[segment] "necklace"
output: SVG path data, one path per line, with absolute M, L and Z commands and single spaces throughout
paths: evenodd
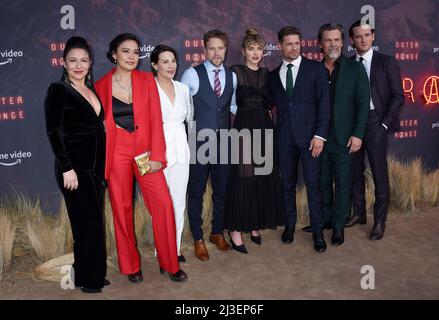
M 119 87 L 128 92 L 130 92 L 128 91 L 130 90 L 132 86 L 131 82 L 128 88 L 126 88 L 123 86 L 122 85 L 119 79 L 118 80 L 115 74 L 113 76 L 116 82 L 119 86 Z

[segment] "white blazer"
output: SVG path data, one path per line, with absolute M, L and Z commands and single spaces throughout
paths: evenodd
M 192 126 L 193 114 L 193 105 L 188 86 L 178 81 L 172 80 L 175 92 L 175 98 L 174 105 L 172 105 L 170 100 L 156 79 L 160 99 L 163 122 L 164 135 L 166 144 L 166 156 L 167 166 L 170 167 L 176 163 L 183 164 L 188 164 L 190 160 L 190 153 L 184 123 L 186 121 L 189 128 Z

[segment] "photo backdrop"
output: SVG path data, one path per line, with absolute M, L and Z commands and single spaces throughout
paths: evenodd
M 267 44 L 263 64 L 271 70 L 281 62 L 277 42 L 277 31 L 283 26 L 294 25 L 300 28 L 303 34 L 302 51 L 309 58 L 318 60 L 322 58 L 317 40 L 317 30 L 322 23 L 333 22 L 343 24 L 346 34 L 344 53 L 349 56 L 354 54 L 347 34 L 349 26 L 367 12 L 361 13 L 361 8 L 366 5 L 372 6 L 375 13 L 376 39 L 373 49 L 395 56 L 400 64 L 406 98 L 401 114 L 401 131 L 389 137 L 390 151 L 401 159 L 411 159 L 417 156 L 422 157 L 425 167 L 432 170 L 438 167 L 439 149 L 439 0 L 419 0 L 415 2 L 408 0 L 355 1 L 341 0 L 325 1 L 321 0 L 254 0 L 250 1 L 232 0 L 213 1 L 203 0 L 166 0 L 158 1 L 136 0 L 95 0 L 49 1 L 1 0 L 0 8 L 0 194 L 5 194 L 12 188 L 27 195 L 33 199 L 39 198 L 49 208 L 58 202 L 60 195 L 55 183 L 53 171 L 53 159 L 46 135 L 43 111 L 43 102 L 46 91 L 50 83 L 59 79 L 62 71 L 60 60 L 66 39 L 76 34 L 85 37 L 94 48 L 94 79 L 98 79 L 113 67 L 105 56 L 109 43 L 113 37 L 122 32 L 134 32 L 141 40 L 141 70 L 149 70 L 149 56 L 155 45 L 162 43 L 175 47 L 179 54 L 179 66 L 177 80 L 191 63 L 204 60 L 202 37 L 205 31 L 216 27 L 228 33 L 231 41 L 227 56 L 226 66 L 243 62 L 240 47 L 245 30 L 253 26 L 265 37 Z

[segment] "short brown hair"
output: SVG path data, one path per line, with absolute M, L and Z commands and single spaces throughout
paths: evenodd
M 287 26 L 285 27 L 284 27 L 278 31 L 278 40 L 281 44 L 283 41 L 285 36 L 292 35 L 298 35 L 300 40 L 301 40 L 301 34 L 300 30 L 296 27 L 292 26 Z
M 340 24 L 330 23 L 328 23 L 323 25 L 319 28 L 318 35 L 318 41 L 321 42 L 322 40 L 323 34 L 326 30 L 327 31 L 339 30 L 341 34 L 342 40 L 344 40 L 344 35 L 343 26 Z
M 353 29 L 357 27 L 368 26 L 373 34 L 375 33 L 375 29 L 371 27 L 368 23 L 362 24 L 362 22 L 361 20 L 357 20 L 357 21 L 353 23 L 349 29 L 349 35 L 352 39 L 354 35 L 354 33 Z
M 204 45 L 206 47 L 208 41 L 212 38 L 217 38 L 221 39 L 224 43 L 225 47 L 228 47 L 228 43 L 229 41 L 228 37 L 226 33 L 222 31 L 217 29 L 212 29 L 214 30 L 209 30 L 209 31 L 205 33 L 203 37 Z
M 256 29 L 252 28 L 249 28 L 246 32 L 245 36 L 242 43 L 242 49 L 244 49 L 251 45 L 256 45 L 263 48 L 265 47 L 265 41 L 261 35 L 260 36 Z

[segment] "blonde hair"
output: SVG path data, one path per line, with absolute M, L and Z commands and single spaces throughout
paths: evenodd
M 262 47 L 263 49 L 265 46 L 265 41 L 261 35 L 260 36 L 256 29 L 252 28 L 248 28 L 250 29 L 247 29 L 242 44 L 242 48 L 244 49 L 250 46 L 251 45 L 258 45 Z

